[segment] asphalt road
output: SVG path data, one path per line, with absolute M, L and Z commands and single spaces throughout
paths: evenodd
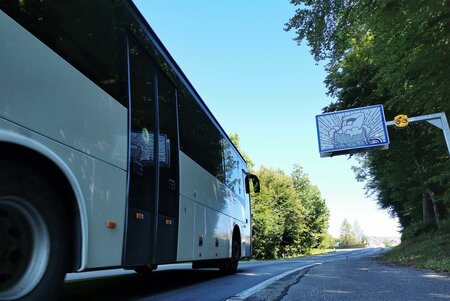
M 67 276 L 63 294 L 60 300 L 142 300 L 203 300 L 207 301 L 222 300 L 242 300 L 249 297 L 271 285 L 284 290 L 283 286 L 274 284 L 291 274 L 297 274 L 309 267 L 329 262 L 345 260 L 351 258 L 376 254 L 383 251 L 379 249 L 361 249 L 357 250 L 341 251 L 323 255 L 273 261 L 259 261 L 241 262 L 237 273 L 233 275 L 224 275 L 215 269 L 192 270 L 190 264 L 177 264 L 161 266 L 155 271 L 147 276 L 138 275 L 132 271 L 116 270 L 71 274 Z
M 385 264 L 377 260 L 374 255 L 349 258 L 345 260 L 335 261 L 320 265 L 291 274 L 251 296 L 245 301 L 258 301 L 267 300 L 290 301 L 306 300 L 311 301 L 321 300 L 326 301 L 346 301 L 350 300 L 379 301 L 387 300 L 392 301 L 414 300 L 418 301 L 441 300 L 450 300 L 450 274 L 438 273 L 428 270 L 420 270 L 409 267 L 402 267 Z

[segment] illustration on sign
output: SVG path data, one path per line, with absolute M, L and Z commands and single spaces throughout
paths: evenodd
M 319 148 L 321 153 L 326 152 L 336 152 L 344 150 L 366 148 L 386 145 L 389 143 L 382 106 L 373 106 L 362 108 L 349 110 L 325 114 L 316 116 L 319 139 Z

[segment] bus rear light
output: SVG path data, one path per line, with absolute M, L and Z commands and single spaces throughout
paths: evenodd
M 138 213 L 140 212 L 136 213 L 135 217 L 137 218 L 135 219 L 142 220 L 144 219 L 144 214 L 142 213 Z
M 168 219 L 166 219 L 165 222 L 166 225 L 172 225 L 172 220 Z

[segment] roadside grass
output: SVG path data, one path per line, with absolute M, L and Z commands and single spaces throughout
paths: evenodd
M 301 257 L 312 256 L 329 253 L 336 252 L 336 250 L 334 249 L 313 249 L 309 250 L 304 253 L 290 256 L 285 256 L 278 259 L 281 259 L 297 258 Z
M 301 255 L 304 256 L 310 256 L 323 254 L 335 252 L 337 251 L 334 249 L 312 249 L 307 254 Z
M 286 259 L 302 257 L 308 256 L 312 256 L 329 253 L 336 252 L 336 250 L 334 249 L 312 249 L 305 253 L 291 256 L 287 256 L 278 258 L 255 259 L 256 258 L 243 258 L 240 260 L 245 261 L 267 261 L 281 259 Z
M 386 253 L 379 257 L 380 259 L 386 262 L 396 264 L 431 269 L 441 272 L 450 272 L 450 233 L 435 232 L 430 233 L 426 233 L 403 242 L 398 246 L 393 248 L 392 251 Z

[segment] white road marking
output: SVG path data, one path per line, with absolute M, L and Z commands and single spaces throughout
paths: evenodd
M 288 275 L 298 271 L 322 264 L 323 263 L 316 263 L 304 266 L 303 266 L 296 269 L 290 270 L 266 280 L 263 282 L 240 293 L 235 295 L 228 299 L 226 300 L 229 301 L 233 301 L 244 300 L 248 297 L 265 288 L 271 284 Z
M 336 256 L 336 258 L 331 260 L 312 264 L 300 267 L 296 269 L 288 271 L 268 279 L 263 282 L 240 293 L 233 296 L 225 301 L 237 301 L 244 300 L 250 296 L 263 289 L 270 285 L 276 281 L 292 273 L 326 263 L 336 261 L 343 260 L 342 256 L 346 256 L 345 259 L 363 256 L 364 255 L 376 253 L 380 252 L 383 249 L 348 249 L 328 254 L 323 254 L 317 257 L 331 257 Z M 363 251 L 356 254 L 352 254 L 351 251 L 355 251 L 357 250 L 361 250 Z M 346 253 L 350 253 L 349 255 L 345 255 Z M 337 253 L 342 251 L 342 254 Z

